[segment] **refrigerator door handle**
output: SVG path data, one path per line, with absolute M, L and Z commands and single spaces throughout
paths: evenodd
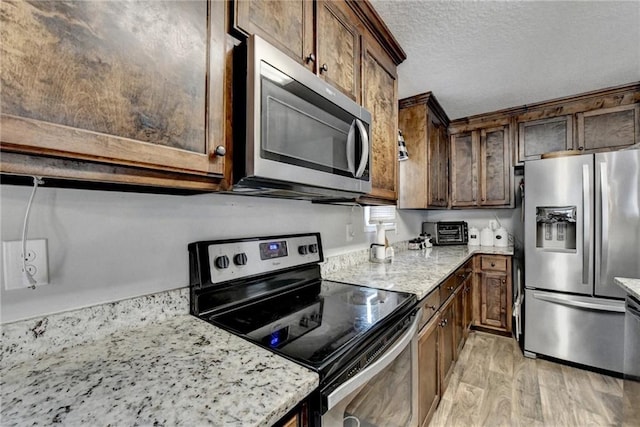
M 606 282 L 606 271 L 603 271 L 608 262 L 609 239 L 608 236 L 609 232 L 608 228 L 609 222 L 609 209 L 608 205 L 609 201 L 609 189 L 607 175 L 607 163 L 603 161 L 600 165 L 600 189 L 601 223 L 601 232 L 600 236 L 601 242 L 600 256 L 599 271 L 600 275 L 599 279 L 601 284 Z
M 583 267 L 582 272 L 583 276 L 582 281 L 584 285 L 591 285 L 593 280 L 592 276 L 591 255 L 591 221 L 590 208 L 591 204 L 590 189 L 591 187 L 589 173 L 589 165 L 583 164 L 582 179 L 583 177 L 582 190 L 583 230 Z
M 593 310 L 624 313 L 625 311 L 624 303 L 616 301 L 605 301 L 599 300 L 599 302 L 590 302 L 569 296 L 562 296 L 553 294 L 538 292 L 533 292 L 534 298 L 545 301 L 564 305 Z

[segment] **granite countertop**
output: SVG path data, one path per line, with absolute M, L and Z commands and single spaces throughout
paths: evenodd
M 489 254 L 514 255 L 513 247 L 502 248 L 486 246 L 460 246 L 439 246 L 417 251 L 404 251 L 396 254 L 391 263 L 382 264 L 367 262 L 344 269 L 328 273 L 323 276 L 325 279 L 349 283 L 359 284 L 378 288 L 402 291 L 416 294 L 419 301 L 423 298 L 474 254 Z
M 633 296 L 638 299 L 640 299 L 640 279 L 632 278 L 627 278 L 615 277 L 614 279 L 615 283 L 622 287 L 628 294 Z
M 2 325 L 2 356 L 0 360 L 0 418 L 3 426 L 31 424 L 96 425 L 162 425 L 271 426 L 319 386 L 319 377 L 316 373 L 188 314 L 188 292 L 182 289 L 29 320 Z M 422 298 L 475 253 L 512 255 L 513 248 L 450 246 L 416 251 L 399 251 L 391 264 L 355 263 L 361 257 L 349 255 L 326 265 L 323 277 L 327 279 L 413 293 Z
M 134 329 L 119 330 L 102 338 L 10 364 L 4 364 L 0 370 L 1 421 L 3 426 L 29 425 L 158 425 L 267 426 L 277 421 L 318 386 L 319 379 L 316 373 L 243 340 L 190 315 L 182 314 Z

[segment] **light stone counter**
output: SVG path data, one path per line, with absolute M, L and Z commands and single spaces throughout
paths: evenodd
M 633 296 L 637 299 L 640 299 L 640 279 L 615 277 L 614 279 L 615 283 L 622 287 L 628 294 Z
M 318 386 L 318 375 L 309 370 L 187 314 L 182 314 L 136 328 L 124 328 L 98 339 L 10 364 L 4 363 L 0 370 L 1 422 L 3 426 L 60 424 L 67 426 L 107 425 L 268 426 L 277 421 Z
M 379 288 L 407 292 L 416 294 L 419 301 L 423 298 L 474 254 L 490 254 L 513 255 L 513 247 L 502 248 L 483 246 L 472 247 L 460 245 L 461 246 L 440 246 L 417 251 L 403 251 L 396 254 L 391 264 L 380 264 L 368 262 L 359 264 L 340 270 L 324 273 L 323 278 L 336 281 L 359 284 Z

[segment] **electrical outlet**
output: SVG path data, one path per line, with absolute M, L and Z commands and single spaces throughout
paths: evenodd
M 4 286 L 6 290 L 21 289 L 29 287 L 28 283 L 23 272 L 22 245 L 22 241 L 2 241 L 3 253 Z M 31 273 L 36 282 L 36 286 L 49 284 L 48 267 L 47 239 L 32 239 L 27 241 L 26 248 L 27 271 Z
M 346 225 L 346 241 L 348 242 L 352 241 L 354 237 L 353 224 L 349 223 L 347 224 Z

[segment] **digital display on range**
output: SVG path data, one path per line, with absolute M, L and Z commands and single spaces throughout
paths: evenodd
M 266 260 L 275 258 L 284 257 L 288 255 L 286 241 L 276 241 L 272 242 L 259 243 L 260 254 L 261 260 Z

